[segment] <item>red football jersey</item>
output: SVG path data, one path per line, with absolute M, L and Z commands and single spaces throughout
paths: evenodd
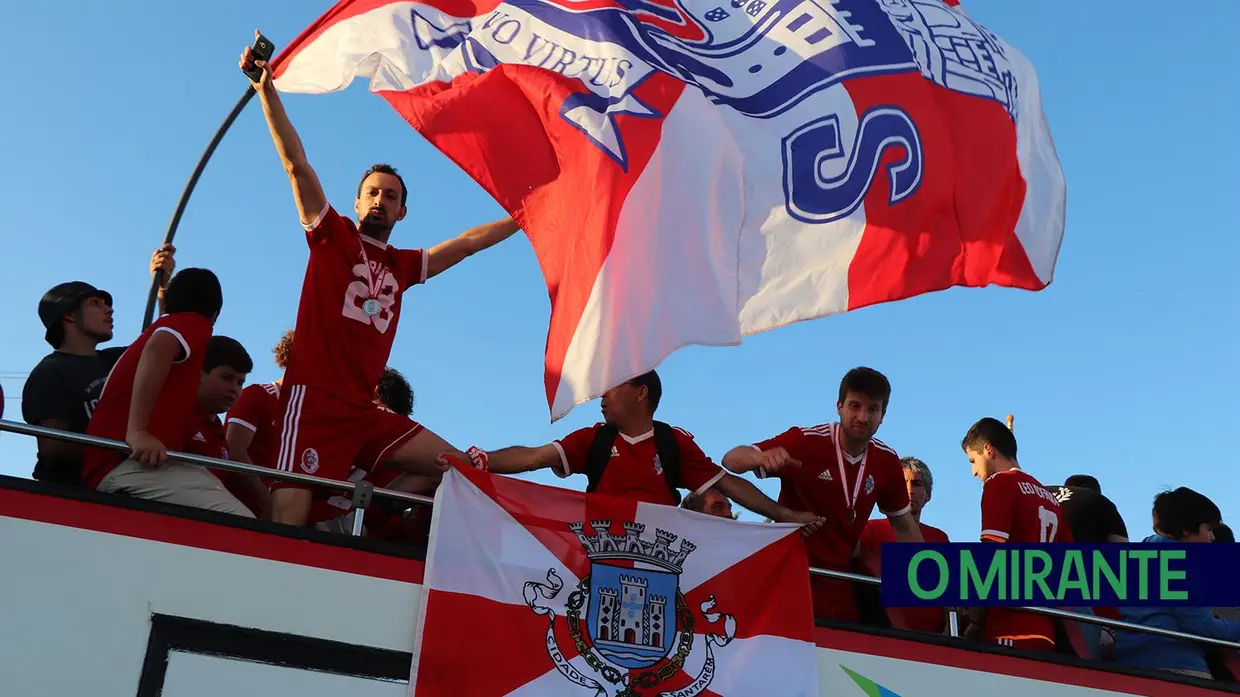
M 1022 543 L 1072 542 L 1072 537 L 1061 508 L 1054 494 L 1045 488 L 1032 476 L 1022 470 L 1012 469 L 992 475 L 985 481 L 981 501 L 981 540 Z M 989 608 L 986 617 L 986 636 L 988 640 L 1006 639 L 1021 640 L 1041 637 L 1053 643 L 1055 635 L 1053 618 L 1000 608 Z
M 270 468 L 274 467 L 279 454 L 281 429 L 280 418 L 279 386 L 273 383 L 247 385 L 242 391 L 237 401 L 227 415 L 225 423 L 229 425 L 236 424 L 253 432 L 254 435 L 247 452 L 253 464 Z
M 676 503 L 669 490 L 658 458 L 653 430 L 634 438 L 619 433 L 614 442 L 610 459 L 595 493 L 632 499 L 645 503 L 672 505 Z M 704 454 L 690 433 L 680 428 L 673 428 L 680 450 L 680 485 L 693 492 L 704 491 L 723 477 L 724 471 Z M 591 427 L 580 429 L 553 443 L 560 456 L 560 465 L 552 469 L 561 477 L 586 473 L 588 453 L 597 431 L 604 424 L 600 423 Z
M 209 319 L 197 313 L 185 312 L 162 316 L 138 337 L 118 359 L 106 381 L 99 401 L 87 429 L 89 435 L 121 441 L 127 436 L 129 412 L 137 367 L 147 342 L 157 333 L 165 332 L 176 338 L 182 347 L 182 355 L 171 367 L 150 415 L 147 430 L 162 442 L 168 451 L 183 451 L 188 431 L 198 418 L 197 395 L 206 346 L 212 334 L 213 325 Z M 105 476 L 128 457 L 125 453 L 86 447 L 83 457 L 83 480 L 87 487 L 96 488 Z
M 327 206 L 314 224 L 305 228 L 310 251 L 295 327 L 296 336 L 284 381 L 289 385 L 308 385 L 357 403 L 369 404 L 390 354 L 399 319 L 403 293 L 412 285 L 423 283 L 427 277 L 429 257 L 421 250 L 400 250 L 360 235 L 354 223 Z
M 226 460 L 230 459 L 226 441 L 224 427 L 217 415 L 204 415 L 199 413 L 197 421 L 192 424 L 186 440 L 185 451 L 189 453 Z M 223 475 L 224 471 L 216 474 Z
M 863 530 L 859 543 L 861 559 L 867 571 L 881 576 L 881 548 L 883 544 L 896 541 L 894 530 L 888 518 L 868 520 Z M 926 607 L 908 607 L 906 608 L 888 608 L 899 612 L 905 627 L 912 630 L 936 633 L 942 632 L 944 625 L 944 612 L 942 608 Z M 928 543 L 946 543 L 950 541 L 946 533 L 940 529 L 923 523 L 918 523 L 924 541 Z
M 199 420 L 186 442 L 186 452 L 227 460 L 231 460 L 227 446 L 225 426 L 216 415 L 199 415 Z M 255 499 L 250 490 L 239 484 L 239 474 L 220 470 L 210 470 L 221 482 L 227 490 L 252 512 L 260 516 L 263 512 L 262 502 Z
M 754 445 L 759 451 L 782 447 L 802 465 L 783 468 L 775 474 L 781 481 L 779 503 L 793 510 L 808 511 L 826 518 L 827 522 L 818 532 L 805 539 L 811 566 L 847 571 L 863 529 L 876 504 L 885 515 L 892 517 L 909 512 L 909 500 L 902 467 L 897 452 L 876 439 L 871 440 L 867 453 L 855 458 L 846 454 L 842 480 L 833 437 L 834 429 L 832 423 L 808 428 L 794 427 L 775 437 Z M 854 504 L 855 518 L 849 523 L 847 503 L 855 490 L 858 497 Z M 864 458 L 865 470 L 861 473 L 861 463 Z

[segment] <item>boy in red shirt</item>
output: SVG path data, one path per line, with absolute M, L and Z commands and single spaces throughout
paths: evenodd
M 981 503 L 981 541 L 986 542 L 1042 543 L 1055 542 L 1072 542 L 1071 533 L 1056 497 L 1033 477 L 1021 469 L 1017 461 L 1017 442 L 1011 430 L 999 420 L 987 417 L 980 420 L 969 429 L 961 444 L 972 467 L 972 475 L 984 482 Z M 974 623 L 966 635 L 984 631 L 985 639 L 998 644 L 1038 651 L 1054 650 L 1055 624 L 1051 617 L 995 607 L 972 610 Z
M 126 493 L 137 497 L 254 517 L 220 486 L 219 480 L 205 468 L 167 460 L 167 451 L 184 451 L 187 439 L 198 420 L 197 394 L 207 345 L 222 305 L 222 291 L 216 274 L 206 269 L 190 268 L 174 275 L 165 294 L 166 314 L 144 331 L 118 360 L 108 378 L 87 430 L 90 435 L 127 442 L 132 450 L 130 455 L 91 447 L 83 455 L 84 484 L 103 492 Z
M 222 336 L 213 336 L 208 343 L 198 393 L 199 420 L 186 444 L 186 452 L 226 460 L 233 460 L 226 439 L 224 425 L 218 415 L 227 412 L 237 400 L 247 376 L 253 369 L 252 359 L 242 345 L 234 339 Z M 211 470 L 227 491 L 256 516 L 261 516 L 267 508 L 270 494 L 267 485 L 255 475 L 218 470 Z

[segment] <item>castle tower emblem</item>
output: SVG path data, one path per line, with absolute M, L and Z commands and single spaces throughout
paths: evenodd
M 567 523 L 570 531 L 579 539 L 589 561 L 589 570 L 564 601 L 564 622 L 578 652 L 587 659 L 589 675 L 569 662 L 557 636 L 557 611 L 544 602 L 555 600 L 566 587 L 553 568 L 547 571 L 546 582 L 529 581 L 524 584 L 523 597 L 532 611 L 548 618 L 547 641 L 548 655 L 562 676 L 600 697 L 639 697 L 685 669 L 686 660 L 692 652 L 703 651 L 707 654 L 692 684 L 674 693 L 679 697 L 698 697 L 713 682 L 716 666 L 712 651 L 730 643 L 736 633 L 735 617 L 717 610 L 713 594 L 691 608 L 680 590 L 679 581 L 685 562 L 697 546 L 673 533 L 655 528 L 653 538 L 647 537 L 645 524 L 627 521 L 615 525 L 609 520 Z
M 613 534 L 611 521 L 596 520 L 589 523 L 590 535 L 584 523 L 572 523 L 570 527 L 582 544 L 591 563 L 589 606 L 586 619 L 587 634 L 596 651 L 610 662 L 628 669 L 647 668 L 668 656 L 677 632 L 676 617 L 679 577 L 686 559 L 697 546 L 663 530 L 654 530 L 654 540 L 644 537 L 645 525 L 634 522 L 622 523 L 623 535 Z

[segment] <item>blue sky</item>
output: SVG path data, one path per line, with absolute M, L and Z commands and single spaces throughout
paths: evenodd
M 1234 266 L 1240 252 L 1235 192 L 1240 186 L 1234 48 L 1240 2 L 1205 0 L 1187 15 L 1150 0 L 973 0 L 968 10 L 1034 61 L 1069 188 L 1068 227 L 1054 283 L 1044 292 L 957 289 L 768 332 L 733 348 L 690 348 L 675 353 L 661 368 L 666 394 L 658 416 L 692 431 L 707 452 L 718 459 L 730 446 L 834 418 L 835 392 L 842 372 L 862 363 L 884 371 L 894 383 L 893 402 L 879 437 L 902 453 L 926 459 L 937 481 L 924 519 L 962 540 L 977 539 L 980 491 L 957 444 L 967 427 L 981 416 L 1015 414 L 1023 467 L 1049 485 L 1077 471 L 1097 475 L 1136 535 L 1147 533 L 1151 496 L 1164 487 L 1189 485 L 1213 497 L 1227 516 L 1240 517 L 1240 490 L 1234 480 L 1236 422 L 1240 419 L 1240 299 Z M 117 304 L 116 345 L 137 336 L 148 282 L 145 269 L 196 159 L 247 83 L 236 67 L 236 56 L 258 26 L 281 48 L 328 6 L 293 2 L 146 3 L 122 0 L 113 3 L 17 4 L 0 30 L 9 69 L 0 80 L 12 106 L 0 111 L 0 206 L 10 212 L 0 269 L 8 302 L 0 306 L 0 382 L 6 393 L 5 418 L 20 419 L 21 378 L 48 351 L 35 310 L 39 296 L 56 282 L 81 278 L 113 292 Z M 410 293 L 391 361 L 416 385 L 416 417 L 460 447 L 543 443 L 597 420 L 597 403 L 584 404 L 556 425 L 550 425 L 540 369 L 550 305 L 529 241 L 519 236 Z M 255 382 L 277 377 L 268 349 L 293 322 L 307 253 L 288 188 L 257 108 L 251 107 L 227 135 L 192 199 L 177 237 L 179 264 L 212 267 L 225 283 L 225 307 L 216 331 L 242 340 L 256 360 Z M 411 189 L 410 214 L 392 235 L 399 246 L 426 246 L 503 214 L 490 197 L 359 84 L 342 94 L 286 97 L 288 109 L 332 202 L 347 210 L 360 172 L 375 161 L 394 163 Z M 0 474 L 30 475 L 33 441 L 0 433 Z

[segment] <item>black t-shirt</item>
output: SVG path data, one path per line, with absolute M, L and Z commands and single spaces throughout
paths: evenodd
M 1108 498 L 1092 489 L 1059 485 L 1046 487 L 1054 494 L 1066 516 L 1074 541 L 1082 543 L 1106 543 L 1108 535 L 1128 536 L 1125 524 L 1116 507 Z
M 29 424 L 40 425 L 47 419 L 63 420 L 70 431 L 85 433 L 94 409 L 100 397 L 106 378 L 126 347 L 114 347 L 100 350 L 93 356 L 76 355 L 55 351 L 43 358 L 28 377 L 23 388 L 22 403 L 23 418 Z M 74 484 L 81 483 L 81 457 L 68 461 L 39 455 L 32 477 L 38 480 Z

